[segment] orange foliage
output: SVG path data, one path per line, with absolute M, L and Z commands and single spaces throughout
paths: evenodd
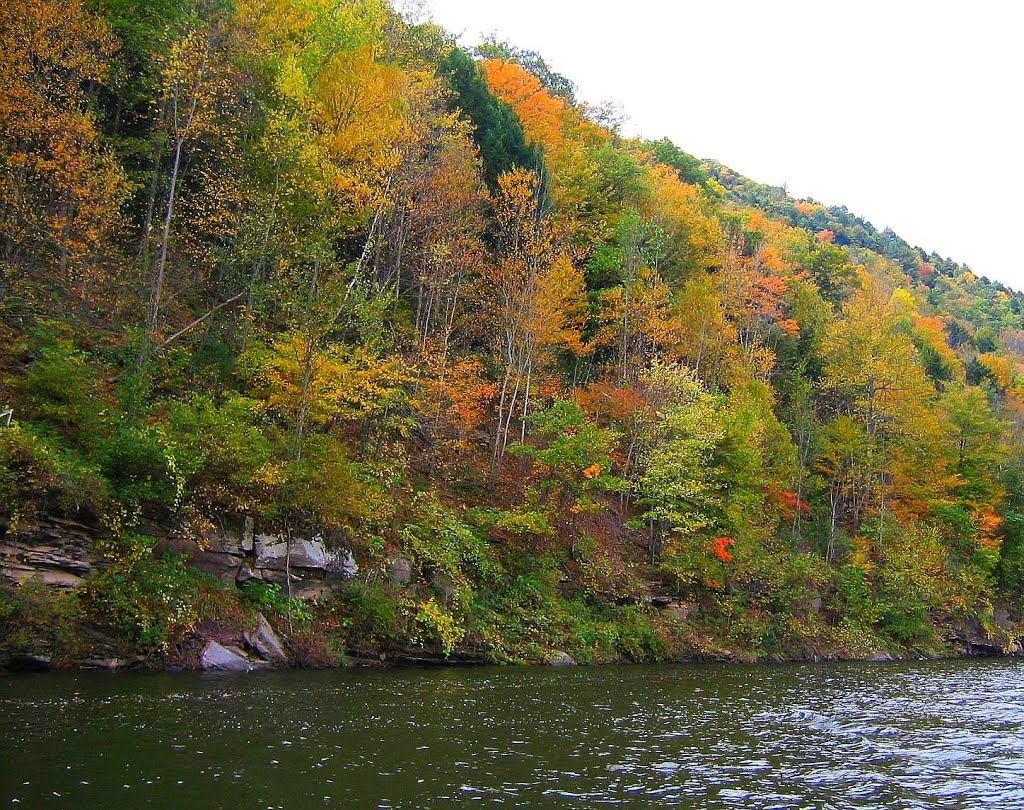
M 0 9 L 0 250 L 7 262 L 19 255 L 29 258 L 27 281 L 50 294 L 60 289 L 78 298 L 85 296 L 98 268 L 93 257 L 119 220 L 119 208 L 128 191 L 124 172 L 102 145 L 85 86 L 99 84 L 106 72 L 106 60 L 114 53 L 115 42 L 101 21 L 87 12 L 80 0 L 5 0 Z
M 599 424 L 603 418 L 626 424 L 637 412 L 647 406 L 647 400 L 637 388 L 616 386 L 613 382 L 604 379 L 595 382 L 582 389 L 575 389 L 575 400 L 584 411 L 595 417 Z
M 717 558 L 724 563 L 729 563 L 733 561 L 733 557 L 729 549 L 736 543 L 732 538 L 724 536 L 714 538 L 709 544 L 708 548 L 714 555 Z
M 918 261 L 917 274 L 919 279 L 924 282 L 928 282 L 935 276 L 936 272 L 934 267 L 928 263 L 921 260 Z
M 484 76 L 493 94 L 512 107 L 522 123 L 527 139 L 543 146 L 545 150 L 556 151 L 564 144 L 565 138 L 563 130 L 566 106 L 562 99 L 547 92 L 536 77 L 517 64 L 496 59 L 483 61 Z
M 462 440 L 485 420 L 488 406 L 495 396 L 497 386 L 486 379 L 482 362 L 473 356 L 449 361 L 444 368 L 438 368 L 440 357 L 434 360 L 434 377 L 430 384 L 436 405 L 443 417 L 456 431 Z
M 974 518 L 977 530 L 977 542 L 980 547 L 997 551 L 1001 545 L 1002 537 L 1001 532 L 1002 520 L 991 506 L 987 505 L 975 511 Z

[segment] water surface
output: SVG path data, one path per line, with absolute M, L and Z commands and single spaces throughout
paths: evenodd
M 716 808 L 1024 808 L 1024 664 L 1016 662 L 931 662 L 915 664 L 830 664 L 765 666 L 636 666 L 563 670 L 511 668 L 266 673 L 246 676 L 183 674 L 92 674 L 0 675 L 0 804 L 25 807 L 427 808 L 458 804 L 546 807 L 657 806 Z

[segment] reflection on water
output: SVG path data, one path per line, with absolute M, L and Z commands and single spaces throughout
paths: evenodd
M 557 670 L 539 669 L 411 670 L 388 672 L 289 672 L 245 676 L 52 674 L 40 676 L 0 675 L 0 802 L 20 807 L 438 807 L 454 802 L 513 806 L 637 806 L 780 808 L 1024 808 L 1024 664 L 1009 662 L 933 662 L 895 665 L 675 666 Z

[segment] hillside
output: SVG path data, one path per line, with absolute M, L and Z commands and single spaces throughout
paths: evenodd
M 744 659 L 937 654 L 965 647 L 1014 648 L 1024 581 L 1024 297 L 854 216 L 755 182 L 664 140 L 623 139 L 608 111 L 585 106 L 540 56 L 493 40 L 469 54 L 438 26 L 406 22 L 382 0 L 236 0 L 230 3 L 11 0 L 0 16 L 0 268 L 0 407 L 14 416 L 0 431 L 0 634 L 4 657 L 43 655 L 63 665 L 104 655 L 192 666 L 205 639 L 231 640 L 262 611 L 285 637 L 291 661 L 310 665 L 386 659 L 641 661 L 709 657 Z

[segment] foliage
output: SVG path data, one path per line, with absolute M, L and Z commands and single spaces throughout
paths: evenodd
M 308 605 L 300 600 L 295 599 L 289 600 L 282 592 L 282 588 L 279 584 L 254 580 L 250 580 L 243 583 L 240 587 L 241 595 L 246 602 L 262 613 L 288 619 L 290 622 L 307 623 L 313 620 L 313 614 Z
M 499 660 L 541 660 L 556 647 L 582 660 L 652 660 L 691 651 L 752 657 L 830 645 L 934 647 L 942 621 L 992 628 L 1000 607 L 1019 612 L 1024 580 L 1024 297 L 849 213 L 760 184 L 669 142 L 623 138 L 614 108 L 585 106 L 541 55 L 492 39 L 469 53 L 436 26 L 409 24 L 385 0 L 239 0 L 234 3 L 13 0 L 0 13 L 0 344 L 0 412 L 13 408 L 12 423 L 0 422 L 0 516 L 4 532 L 21 531 L 47 512 L 105 527 L 113 564 L 59 610 L 16 608 L 10 616 L 56 616 L 71 629 L 74 610 L 150 651 L 169 650 L 212 604 L 300 619 L 295 643 L 317 660 L 337 661 L 345 645 L 424 644 L 451 655 L 468 648 Z M 183 527 L 243 515 L 268 532 L 318 534 L 354 552 L 369 579 L 314 610 L 285 600 L 272 585 L 216 592 L 175 557 L 155 557 L 135 533 L 148 521 Z M 690 606 L 669 619 L 628 600 L 664 589 Z M 412 583 L 379 585 L 374 580 L 394 553 L 413 561 Z
M 200 591 L 196 576 L 183 557 L 166 553 L 158 558 L 150 553 L 152 539 L 140 537 L 127 540 L 129 546 L 123 559 L 91 580 L 83 587 L 81 596 L 83 608 L 94 621 L 136 642 L 143 650 L 161 652 L 194 628 L 201 615 Z

